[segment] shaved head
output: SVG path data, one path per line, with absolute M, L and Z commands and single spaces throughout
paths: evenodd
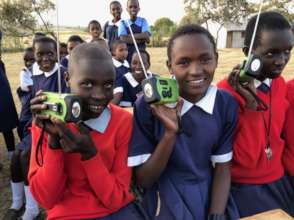
M 107 49 L 100 47 L 97 43 L 93 42 L 94 43 L 88 43 L 80 44 L 74 48 L 70 57 L 69 62 L 69 73 L 71 74 L 75 72 L 76 66 L 78 66 L 82 63 L 86 63 L 85 62 L 89 65 L 93 65 L 104 66 L 106 65 L 113 69 L 113 72 L 115 72 L 112 61 L 112 59 L 111 55 Z

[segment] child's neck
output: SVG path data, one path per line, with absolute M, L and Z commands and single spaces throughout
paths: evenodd
M 137 18 L 137 16 L 133 16 L 135 17 L 130 17 L 130 20 L 133 22 L 135 22 Z
M 113 56 L 114 59 L 122 63 L 124 63 L 125 59 L 124 60 L 114 57 Z
M 121 18 L 122 17 L 114 17 L 112 21 L 114 23 L 118 22 Z

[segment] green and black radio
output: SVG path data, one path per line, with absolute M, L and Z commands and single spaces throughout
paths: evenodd
M 48 115 L 59 119 L 65 122 L 77 122 L 81 120 L 82 110 L 81 98 L 78 96 L 71 94 L 64 94 L 49 92 L 43 92 L 43 94 L 48 98 L 44 102 L 48 107 L 47 109 L 42 111 L 41 114 Z
M 176 103 L 178 98 L 179 94 L 177 83 L 175 79 L 171 79 L 167 78 L 153 76 L 151 77 L 146 79 L 142 81 L 142 87 L 145 101 L 150 104 L 153 103 L 157 104 L 161 104 Z
M 246 61 L 245 59 L 241 67 L 239 81 L 241 84 L 245 84 L 249 82 L 254 78 L 257 78 L 261 72 L 261 70 L 263 66 L 261 59 L 257 55 L 251 54 L 250 55 Z

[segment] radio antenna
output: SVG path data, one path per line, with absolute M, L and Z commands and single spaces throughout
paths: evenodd
M 127 25 L 132 38 L 133 42 L 134 45 L 137 53 L 139 57 L 140 62 L 143 69 L 144 74 L 146 79 L 149 78 L 143 62 L 142 57 L 140 52 L 135 38 L 133 32 L 131 28 L 131 26 L 128 20 L 129 19 L 126 19 Z

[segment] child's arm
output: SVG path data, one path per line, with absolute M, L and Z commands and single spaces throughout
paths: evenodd
M 36 97 L 31 100 L 31 109 L 34 116 L 34 122 L 31 130 L 32 136 L 32 149 L 30 163 L 30 167 L 28 177 L 29 181 L 30 189 L 36 200 L 40 203 L 43 208 L 49 209 L 53 208 L 56 203 L 62 198 L 66 185 L 66 180 L 67 178 L 64 171 L 64 155 L 62 150 L 57 149 L 55 150 L 49 149 L 49 142 L 47 134 L 43 136 L 42 147 L 39 152 L 36 159 L 37 148 L 36 149 L 39 138 L 41 134 L 41 129 L 36 126 L 36 122 L 41 128 L 43 126 L 42 117 L 37 115 L 40 110 L 47 107 L 41 104 L 45 99 L 45 97 L 41 95 L 41 92 L 38 92 Z M 52 134 L 54 133 L 52 126 L 52 124 L 46 123 L 46 131 Z M 37 157 L 41 163 L 43 158 L 43 165 L 39 166 L 37 162 Z
M 147 19 L 142 18 L 142 29 L 141 33 L 134 33 L 134 38 L 135 38 L 137 43 L 149 43 L 150 41 L 150 31 L 149 26 L 146 20 Z M 133 42 L 132 38 L 130 34 L 128 34 L 128 27 L 125 21 L 121 21 L 118 28 L 118 35 L 120 38 L 122 40 L 129 44 L 133 44 Z
M 231 98 L 223 105 L 228 106 L 226 111 L 222 114 L 223 125 L 222 129 L 223 129 L 222 133 L 218 142 L 218 146 L 213 150 L 211 158 L 211 162 L 215 165 L 213 173 L 213 177 L 211 199 L 209 213 L 211 215 L 224 215 L 229 195 L 231 183 L 230 166 L 230 162 L 233 156 L 233 140 L 235 132 L 235 128 L 237 123 L 237 112 L 238 106 L 236 102 L 233 97 L 229 97 Z
M 230 190 L 231 181 L 230 170 L 230 163 L 228 162 L 226 163 L 216 163 L 215 166 L 214 171 L 212 188 L 211 201 L 209 213 L 212 214 L 224 214 Z
M 168 162 L 174 146 L 176 140 L 176 136 L 179 129 L 177 113 L 181 111 L 182 105 L 183 104 L 182 100 L 179 100 L 177 107 L 173 109 L 167 107 L 163 105 L 151 105 L 152 113 L 164 124 L 165 130 L 163 136 L 157 145 L 154 151 L 147 161 L 140 166 L 136 167 L 136 174 L 137 182 L 141 187 L 146 188 L 151 187 L 159 178 L 161 174 L 164 170 Z
M 117 210 L 125 205 L 133 199 L 132 195 L 129 192 L 131 177 L 131 169 L 127 167 L 127 159 L 128 145 L 132 129 L 131 122 L 131 114 L 122 114 L 120 120 L 123 122 L 117 122 L 118 126 L 122 126 L 113 135 L 117 136 L 117 140 L 114 161 L 110 169 L 103 162 L 109 158 L 104 158 L 102 154 L 101 155 L 98 148 L 104 144 L 97 141 L 91 137 L 88 129 L 83 129 L 81 125 L 77 127 L 80 133 L 74 134 L 58 120 L 55 120 L 54 123 L 58 128 L 60 136 L 63 137 L 60 143 L 66 152 L 73 152 L 81 154 L 81 164 L 83 167 L 90 186 L 93 192 L 97 198 L 97 202 L 101 202 L 106 207 L 110 210 Z

